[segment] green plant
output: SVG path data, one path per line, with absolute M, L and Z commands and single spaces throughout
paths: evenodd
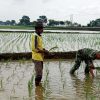
M 33 85 L 34 76 L 33 74 L 31 78 L 28 82 L 28 87 L 29 97 L 33 96 L 32 95 L 32 93 Z

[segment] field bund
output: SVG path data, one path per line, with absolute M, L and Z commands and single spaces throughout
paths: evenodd
M 8 59 L 13 60 L 27 59 L 31 59 L 32 57 L 32 56 L 31 52 L 24 52 L 22 53 L 1 53 L 0 56 L 0 60 L 10 60 Z M 52 51 L 53 55 L 51 53 L 47 54 L 44 55 L 44 58 L 47 59 L 71 59 L 75 58 L 76 51 L 72 51 L 68 52 L 53 52 Z

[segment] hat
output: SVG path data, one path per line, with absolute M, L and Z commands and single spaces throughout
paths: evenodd
M 43 28 L 43 23 L 41 22 L 36 22 L 35 24 L 35 28 Z

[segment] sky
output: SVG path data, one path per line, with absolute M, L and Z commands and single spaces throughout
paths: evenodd
M 25 15 L 29 16 L 31 21 L 33 21 L 39 18 L 39 16 L 43 15 L 47 16 L 48 19 L 60 20 L 65 21 L 67 20 L 79 23 L 80 24 L 85 25 L 91 21 L 92 20 L 94 20 L 100 18 L 100 0 L 0 0 L 0 21 L 12 20 L 12 19 L 17 21 L 18 23 L 19 19 L 21 19 L 23 15 Z

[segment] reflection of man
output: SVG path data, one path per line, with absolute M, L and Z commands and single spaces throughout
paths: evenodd
M 94 90 L 93 83 L 93 78 L 88 75 L 83 79 L 83 80 L 78 78 L 76 75 L 72 75 L 71 78 L 73 81 L 72 80 L 73 84 L 72 82 L 74 89 L 75 91 L 76 89 L 77 100 L 79 98 L 81 100 L 82 99 L 83 100 L 83 98 L 87 98 L 85 99 L 91 98 L 89 97 L 93 95 L 93 88 Z
M 86 64 L 85 70 L 85 74 L 88 74 L 90 72 L 92 76 L 94 76 L 93 72 L 93 68 L 94 70 L 95 68 L 93 64 L 93 60 L 98 59 L 100 59 L 100 52 L 92 49 L 86 48 L 82 49 L 81 49 L 77 51 L 76 55 L 75 64 L 70 71 L 71 74 L 75 74 L 73 73 L 79 68 L 82 61 L 84 61 Z
M 42 86 L 37 86 L 35 89 L 35 100 L 43 100 L 43 90 Z

